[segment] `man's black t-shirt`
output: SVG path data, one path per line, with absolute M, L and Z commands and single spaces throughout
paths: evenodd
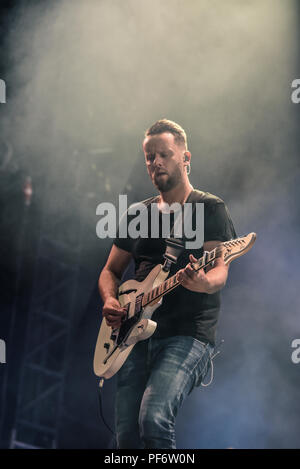
M 209 294 L 194 292 L 187 289 L 180 285 L 163 297 L 162 305 L 153 312 L 152 319 L 157 322 L 157 326 L 154 337 L 166 337 L 178 335 L 189 335 L 203 342 L 215 345 L 215 336 L 220 307 L 220 292 Z M 135 264 L 135 280 L 143 281 L 155 265 L 164 263 L 163 257 L 166 248 L 165 237 L 150 238 L 151 205 L 158 198 L 154 197 L 142 202 L 147 208 L 149 237 L 133 239 L 129 237 L 123 239 L 117 234 L 114 244 L 118 247 L 132 253 Z M 186 201 L 194 203 L 200 202 L 204 203 L 204 242 L 217 240 L 223 242 L 236 237 L 235 230 L 227 208 L 221 199 L 207 192 L 193 190 Z M 193 254 L 197 259 L 203 255 L 203 246 L 198 249 L 185 249 L 179 257 L 177 263 L 171 267 L 170 276 L 180 269 L 185 267 L 189 262 L 189 254 Z M 193 215 L 193 227 L 196 223 L 194 210 Z M 128 225 L 132 218 L 128 215 Z M 160 212 L 160 230 L 162 215 Z

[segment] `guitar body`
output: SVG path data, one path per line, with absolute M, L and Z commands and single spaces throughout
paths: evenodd
M 142 314 L 138 322 L 134 326 L 126 339 L 120 346 L 116 347 L 119 329 L 114 329 L 106 324 L 106 320 L 103 318 L 98 336 L 94 357 L 94 370 L 95 374 L 103 378 L 107 379 L 113 376 L 121 367 L 137 342 L 149 338 L 155 331 L 157 324 L 151 320 L 152 313 L 161 305 L 161 299 L 143 308 Z M 156 265 L 142 283 L 132 279 L 120 285 L 118 299 L 122 307 L 129 304 L 127 318 L 133 318 L 135 311 L 136 298 L 140 295 L 148 292 L 163 283 L 169 273 L 162 270 L 162 265 Z

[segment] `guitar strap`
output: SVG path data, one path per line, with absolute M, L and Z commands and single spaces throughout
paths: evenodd
M 185 203 L 191 203 L 195 202 L 193 205 L 192 211 L 188 211 L 188 215 L 184 218 L 184 211 L 182 207 L 182 212 L 181 217 L 177 215 L 177 219 L 174 218 L 174 223 L 170 235 L 170 237 L 165 240 L 166 244 L 166 249 L 164 255 L 165 262 L 163 268 L 164 271 L 170 271 L 171 265 L 176 263 L 179 257 L 185 248 L 185 239 L 184 222 L 187 224 L 191 222 L 192 224 L 193 215 L 195 210 L 196 202 L 200 202 L 202 197 L 204 199 L 204 193 L 200 191 L 193 189 L 189 195 Z M 182 238 L 174 237 L 174 232 L 178 225 L 181 220 L 182 226 Z

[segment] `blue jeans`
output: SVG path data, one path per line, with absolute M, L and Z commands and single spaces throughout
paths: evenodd
M 210 344 L 205 344 L 190 336 L 175 336 L 167 338 L 153 338 L 137 343 L 126 361 L 117 374 L 116 407 L 116 427 L 118 448 L 142 449 L 147 448 L 176 448 L 175 429 L 175 419 L 179 408 L 186 397 L 190 394 L 194 387 L 200 385 L 209 368 L 213 348 Z

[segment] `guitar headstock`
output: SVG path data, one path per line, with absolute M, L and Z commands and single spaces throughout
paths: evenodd
M 222 256 L 225 264 L 229 264 L 233 260 L 243 255 L 251 249 L 256 239 L 256 233 L 252 232 L 247 235 L 218 244 L 216 248 L 209 252 L 205 251 L 203 256 L 195 262 L 191 262 L 190 264 L 195 271 L 207 266 L 217 258 Z
M 217 247 L 222 249 L 222 256 L 224 260 L 225 264 L 229 264 L 233 260 L 243 255 L 249 251 L 252 247 L 256 239 L 256 233 L 252 232 L 248 234 L 248 235 L 227 241 L 223 243 Z

